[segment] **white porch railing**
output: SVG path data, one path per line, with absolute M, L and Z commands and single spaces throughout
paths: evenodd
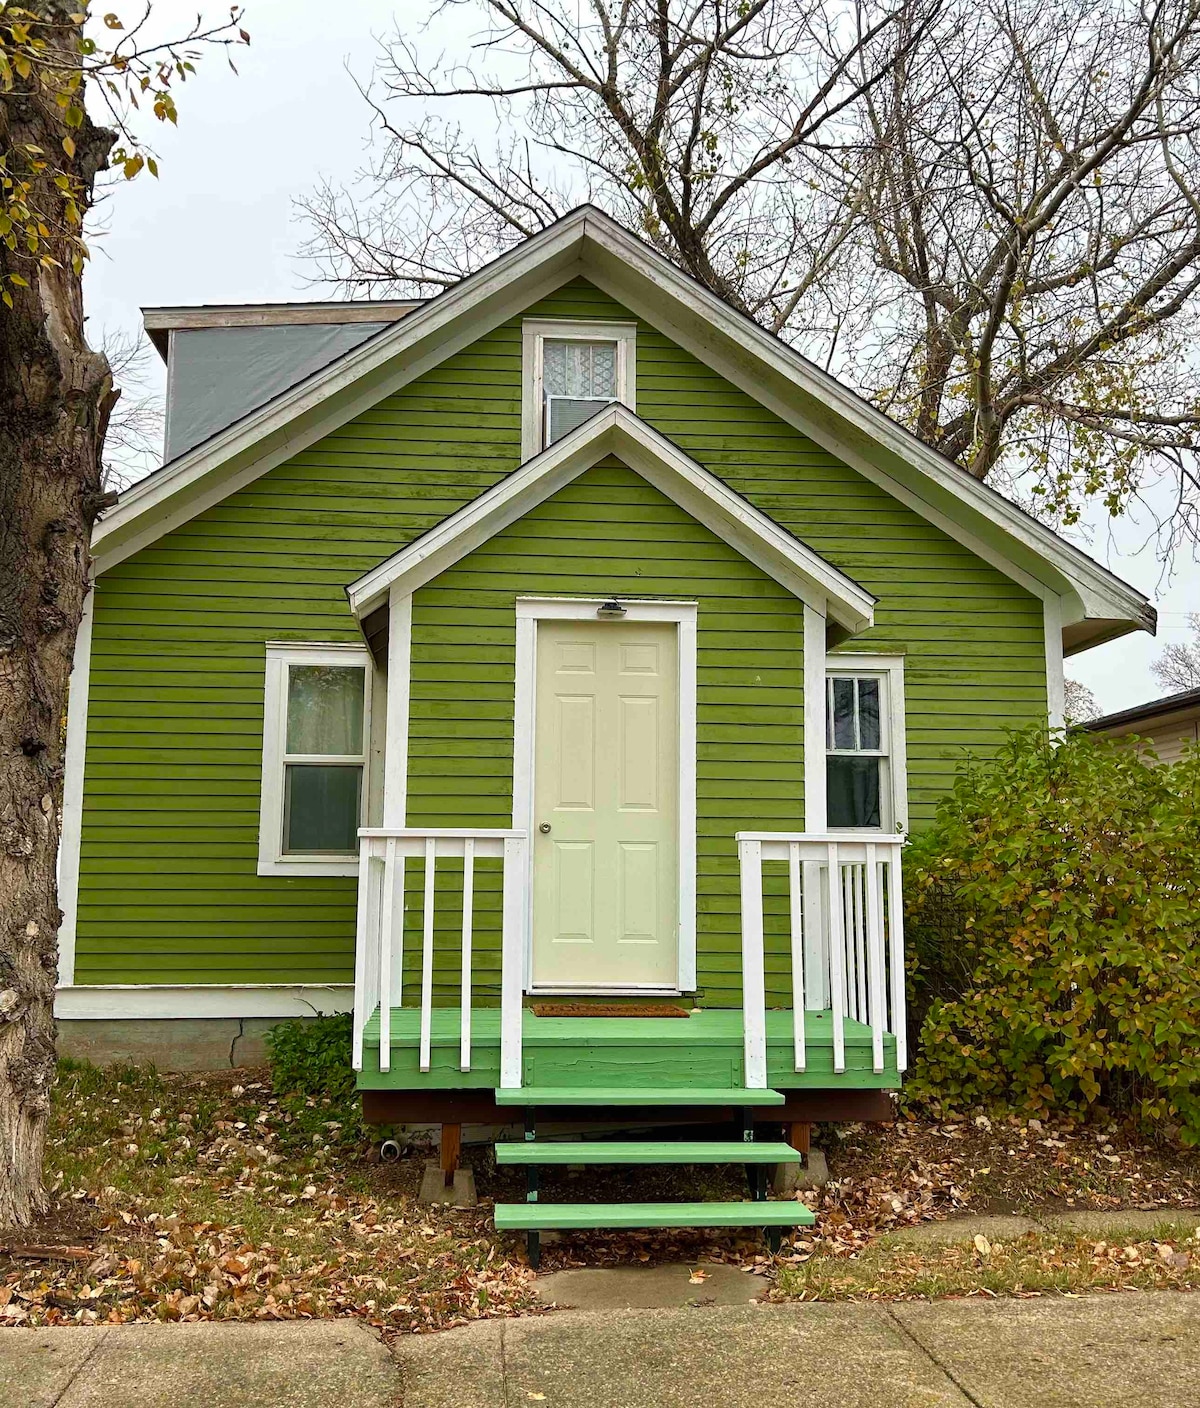
M 906 1068 L 905 1003 L 900 858 L 904 837 L 743 832 L 737 834 L 741 887 L 745 1077 L 748 1088 L 767 1086 L 766 1001 L 764 951 L 763 861 L 787 861 L 789 933 L 795 1070 L 806 1069 L 806 1011 L 831 1011 L 834 1072 L 845 1071 L 845 1026 L 847 1018 L 871 1027 L 873 1069 L 884 1071 L 884 1034 L 894 1034 L 898 1069 Z
M 430 1069 L 433 996 L 436 879 L 438 860 L 454 857 L 462 860 L 460 1068 L 471 1069 L 472 961 L 476 859 L 503 859 L 502 922 L 501 1086 L 520 1086 L 527 838 L 524 832 L 484 828 L 366 828 L 361 830 L 356 946 L 353 1066 L 362 1070 L 365 1026 L 377 1008 L 379 1013 L 379 1064 L 382 1071 L 390 1069 L 391 1012 L 403 1005 L 404 869 L 407 859 L 424 859 L 421 954 L 419 1064 L 422 1071 Z

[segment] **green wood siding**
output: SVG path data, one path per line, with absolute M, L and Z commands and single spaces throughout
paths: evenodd
M 343 586 L 513 470 L 520 456 L 520 319 L 501 327 L 324 440 L 107 573 L 97 582 L 75 980 L 82 982 L 315 982 L 351 980 L 355 881 L 256 876 L 265 640 L 360 640 Z M 537 578 L 517 583 L 491 543 L 418 599 L 411 760 L 413 821 L 504 824 L 511 785 L 511 631 L 501 600 L 517 591 L 632 590 L 713 598 L 699 667 L 705 714 L 700 736 L 701 862 L 713 878 L 703 882 L 700 968 L 713 998 L 728 992 L 737 901 L 718 853 L 737 827 L 800 824 L 800 689 L 764 732 L 746 720 L 798 664 L 796 639 L 745 646 L 747 601 L 779 603 L 778 588 L 759 575 L 755 598 L 745 563 L 626 471 L 600 467 L 507 532 Z M 637 412 L 706 466 L 879 597 L 876 626 L 855 644 L 906 651 L 910 808 L 915 827 L 927 821 L 965 749 L 986 753 L 1009 727 L 1044 717 L 1046 704 L 1041 603 L 644 324 L 638 325 Z M 629 317 L 621 307 L 581 280 L 528 309 L 531 316 Z M 586 567 L 600 548 L 610 554 L 600 582 Z

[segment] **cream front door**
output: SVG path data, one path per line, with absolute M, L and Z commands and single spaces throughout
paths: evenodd
M 675 624 L 616 621 L 543 621 L 538 623 L 534 762 L 533 909 L 533 986 L 540 989 L 676 987 L 678 979 L 678 644 Z

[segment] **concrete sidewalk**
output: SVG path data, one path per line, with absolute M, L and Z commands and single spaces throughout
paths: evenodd
M 1200 1404 L 1200 1295 L 1143 1293 L 1082 1298 L 896 1304 L 704 1305 L 663 1309 L 568 1311 L 516 1320 L 484 1322 L 441 1334 L 404 1338 L 391 1354 L 366 1328 L 353 1321 L 227 1323 L 0 1331 L 0 1404 L 23 1408 L 356 1408 L 646 1408 L 761 1408 L 764 1403 L 801 1403 L 810 1408 L 1179 1408 Z
M 1049 1300 L 950 1301 L 927 1304 L 816 1304 L 567 1312 L 546 1317 L 487 1323 L 402 1343 L 397 1352 L 404 1386 L 403 1408 L 579 1408 L 761 1408 L 764 1403 L 803 1403 L 806 1408 L 1123 1408 L 1193 1408 L 1200 1400 L 1200 1297 L 1166 1292 Z

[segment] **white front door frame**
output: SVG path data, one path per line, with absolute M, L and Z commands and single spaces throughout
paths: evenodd
M 696 990 L 696 761 L 697 601 L 619 599 L 627 622 L 664 622 L 676 624 L 678 652 L 679 763 L 678 842 L 679 879 L 678 914 L 678 980 L 676 988 L 638 986 L 573 988 L 573 992 L 682 994 Z M 516 648 L 512 827 L 534 836 L 534 764 L 536 729 L 537 624 L 541 620 L 596 620 L 598 610 L 609 597 L 518 597 L 516 603 Z M 533 845 L 529 844 L 527 873 L 523 988 L 531 990 L 533 934 L 532 877 Z

